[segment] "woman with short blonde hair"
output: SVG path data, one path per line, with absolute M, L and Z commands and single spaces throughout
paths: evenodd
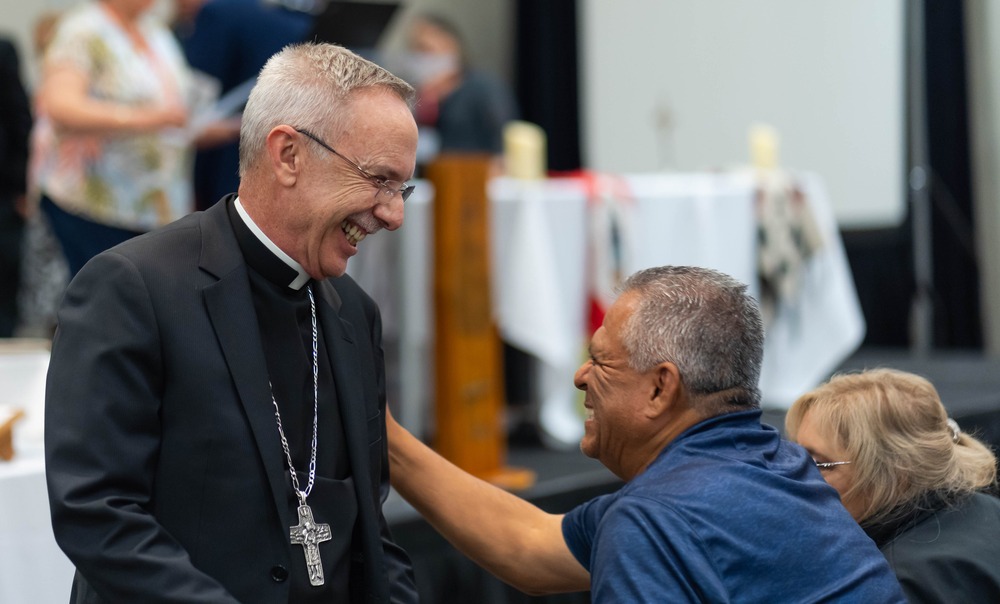
M 997 458 L 981 441 L 961 431 L 957 423 L 950 419 L 933 384 L 918 375 L 890 369 L 877 369 L 859 373 L 839 375 L 795 401 L 785 419 L 787 435 L 810 452 L 827 481 L 840 493 L 841 501 L 886 555 L 911 601 L 1000 601 L 1000 500 L 985 492 L 996 488 Z

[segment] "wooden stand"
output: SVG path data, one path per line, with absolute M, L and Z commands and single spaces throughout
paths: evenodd
M 24 416 L 24 411 L 17 409 L 11 414 L 6 414 L 4 417 L 0 417 L 0 460 L 9 461 L 13 458 L 14 454 L 13 439 L 13 424 Z
M 490 279 L 489 204 L 486 191 L 491 159 L 485 155 L 442 156 L 427 168 L 427 177 L 435 187 L 433 214 L 434 260 L 435 364 L 436 431 L 433 446 L 442 455 L 471 474 L 512 490 L 528 488 L 535 482 L 535 474 L 529 470 L 504 467 L 507 450 L 504 414 L 501 344 L 491 313 Z

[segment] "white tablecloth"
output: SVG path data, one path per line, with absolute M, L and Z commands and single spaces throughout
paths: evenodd
M 572 376 L 583 357 L 587 303 L 587 186 L 585 180 L 568 178 L 529 182 L 501 179 L 490 182 L 491 211 L 492 281 L 495 315 L 503 339 L 537 358 L 537 421 L 543 437 L 554 446 L 574 447 L 583 431 Z M 657 265 L 694 265 L 718 269 L 749 285 L 753 294 L 757 291 L 754 180 L 748 173 L 631 174 L 620 177 L 634 204 L 633 253 L 625 258 L 625 273 Z M 798 176 L 824 239 L 823 248 L 807 262 L 799 299 L 780 306 L 767 333 L 761 388 L 766 406 L 787 408 L 796 397 L 825 378 L 863 340 L 864 324 L 841 241 L 821 179 L 813 173 Z M 425 433 L 432 408 L 432 369 L 431 214 L 432 192 L 424 182 L 407 204 L 405 221 L 400 233 L 382 233 L 366 240 L 348 270 L 382 305 L 388 339 L 399 338 L 399 409 L 400 421 L 416 433 Z
M 15 424 L 14 439 L 16 455 L 13 461 L 0 463 L 0 602 L 7 604 L 65 604 L 69 599 L 74 568 L 55 543 L 51 527 L 45 480 L 42 439 L 43 419 L 44 381 L 48 363 L 48 351 L 0 354 L 0 405 L 17 406 L 26 412 L 24 419 Z

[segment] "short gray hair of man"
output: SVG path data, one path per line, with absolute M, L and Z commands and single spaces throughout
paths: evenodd
M 282 124 L 310 130 L 320 136 L 325 132 L 335 133 L 332 139 L 336 140 L 347 128 L 347 120 L 343 110 L 352 93 L 364 88 L 383 87 L 411 106 L 415 95 L 414 89 L 407 83 L 380 66 L 340 46 L 326 43 L 301 43 L 287 46 L 269 59 L 262 69 L 244 110 L 241 123 L 239 172 L 242 179 L 261 157 L 268 133 L 275 127 Z
M 665 361 L 676 365 L 687 391 L 695 395 L 705 395 L 729 391 L 724 407 L 758 407 L 760 403 L 759 379 L 763 354 L 763 324 L 758 304 L 747 292 L 747 286 L 720 272 L 699 267 L 665 266 L 637 271 L 621 285 L 620 294 L 638 293 L 636 308 L 625 324 L 622 336 L 632 369 L 645 371 Z

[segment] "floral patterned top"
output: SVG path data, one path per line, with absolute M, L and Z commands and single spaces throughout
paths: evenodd
M 39 108 L 34 136 L 33 178 L 35 186 L 65 210 L 97 222 L 131 230 L 145 231 L 175 220 L 192 210 L 192 147 L 181 129 L 167 129 L 154 132 L 102 134 L 61 132 Z M 90 95 L 96 98 L 134 106 L 183 102 L 189 87 L 190 73 L 179 46 L 171 33 L 152 18 L 144 18 L 138 25 L 148 48 L 138 48 L 101 1 L 90 0 L 64 14 L 44 58 L 46 65 L 69 64 L 86 74 Z

